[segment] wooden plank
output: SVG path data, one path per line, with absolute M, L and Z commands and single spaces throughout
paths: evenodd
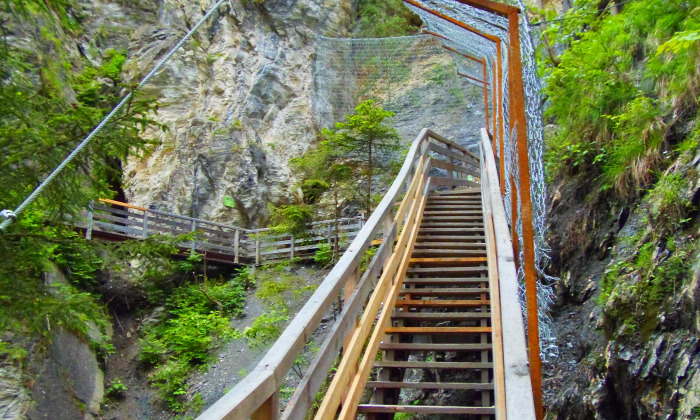
M 482 280 L 479 278 L 406 278 L 403 283 L 410 284 L 429 284 L 438 285 L 457 284 L 461 284 L 480 283 Z
M 481 194 L 481 187 L 475 187 L 473 188 L 465 188 L 446 191 L 440 191 L 432 193 L 430 197 L 437 196 L 449 196 L 456 195 L 465 196 L 469 196 Z
M 99 201 L 106 204 L 113 205 L 117 205 L 122 207 L 129 208 L 145 212 L 149 210 L 145 208 L 133 205 L 109 199 L 98 198 Z
M 109 214 L 121 216 L 125 218 L 129 218 L 142 219 L 144 212 L 137 212 L 126 210 L 118 209 L 106 206 L 98 205 L 94 205 L 94 211 Z
M 426 268 L 422 267 L 418 268 L 413 268 L 409 269 L 408 274 L 429 274 L 434 273 L 438 274 L 471 273 L 476 273 L 488 270 L 486 266 L 480 266 L 478 267 L 430 267 Z
M 93 223 L 93 231 L 99 230 L 103 231 L 112 232 L 117 232 L 130 237 L 139 238 L 141 235 L 141 229 L 134 229 L 127 226 L 122 226 L 94 220 Z M 99 227 L 101 229 L 95 229 Z
M 442 219 L 444 220 L 437 220 L 425 221 L 420 225 L 425 228 L 470 228 L 474 229 L 483 230 L 485 226 L 481 220 L 463 221 L 451 221 Z
M 472 249 L 414 249 L 413 255 L 415 256 L 419 255 L 435 257 L 433 256 L 444 256 L 467 255 L 476 255 L 480 256 L 482 255 L 486 255 L 486 250 Z
M 408 300 L 404 299 L 397 301 L 397 306 L 422 307 L 442 307 L 446 308 L 461 307 L 468 307 L 489 305 L 491 301 L 485 300 Z
M 443 146 L 430 142 L 429 145 L 429 150 L 449 158 L 453 158 L 466 163 L 473 166 L 477 170 L 481 167 L 477 159 L 472 156 L 457 152 L 449 149 Z
M 481 333 L 491 333 L 491 327 L 390 327 L 386 329 L 386 334 L 458 334 Z M 446 362 L 440 362 L 441 364 Z
M 358 412 L 363 413 L 405 413 L 428 414 L 445 414 L 466 415 L 495 414 L 494 408 L 473 407 L 451 406 L 443 406 L 395 405 L 379 405 L 363 404 L 358 406 Z
M 115 224 L 132 226 L 136 226 L 142 228 L 143 221 L 141 217 L 137 218 L 126 218 L 98 212 L 94 212 L 93 218 L 96 220 L 103 220 L 111 222 Z
M 444 161 L 433 158 L 430 158 L 429 161 L 430 166 L 437 168 L 446 170 L 452 172 L 457 172 L 466 174 L 471 175 L 475 177 L 480 177 L 480 173 L 470 167 L 459 165 L 454 164 Z
M 424 247 L 441 248 L 455 249 L 459 248 L 468 249 L 478 249 L 480 250 L 485 249 L 485 243 L 481 242 L 460 242 L 438 241 L 438 239 L 443 239 L 445 238 L 433 237 L 422 237 L 420 242 L 416 243 L 416 247 Z M 485 238 L 482 236 L 475 236 L 471 239 L 479 239 L 483 240 Z
M 510 239 L 510 235 L 499 185 L 494 182 L 490 182 L 488 191 L 483 192 L 490 195 L 490 201 L 493 214 L 493 221 L 497 254 L 497 261 L 502 313 L 503 356 L 505 369 L 505 388 L 507 413 L 518 413 L 518 419 L 535 419 L 534 403 L 525 336 L 521 307 L 518 300 L 519 290 L 517 271 L 513 262 L 514 258 Z M 482 140 L 481 144 L 484 149 L 485 165 L 489 180 L 497 179 L 495 162 L 489 141 L 482 129 Z
M 410 261 L 412 263 L 477 263 L 486 262 L 488 258 L 484 257 L 443 257 L 437 258 L 434 257 L 430 258 L 411 258 Z
M 251 415 L 251 420 L 273 420 L 277 419 L 279 408 L 278 410 L 279 400 L 279 393 L 275 392 Z
M 443 241 L 448 242 L 452 242 L 454 243 L 459 241 L 470 244 L 475 244 L 479 242 L 484 240 L 485 236 L 477 234 L 472 234 L 468 235 L 466 234 L 458 236 L 452 235 L 447 235 L 443 233 L 431 234 L 433 232 L 426 232 L 429 234 L 420 236 L 418 240 L 422 242 L 439 242 Z
M 410 293 L 412 297 L 427 296 L 447 296 L 470 295 L 476 295 L 480 294 L 484 292 L 484 290 L 488 291 L 488 289 L 472 288 L 448 288 L 428 289 L 419 288 L 415 289 L 405 290 L 400 293 L 403 294 Z
M 382 343 L 379 349 L 388 350 L 419 351 L 450 351 L 448 352 L 457 351 L 473 351 L 490 350 L 492 345 L 479 343 L 473 344 L 451 343 L 393 343 Z
M 433 185 L 436 186 L 478 186 L 479 184 L 475 182 L 468 180 L 459 179 L 441 178 L 433 178 L 434 182 Z
M 465 390 L 493 390 L 493 384 L 487 383 L 462 383 L 440 382 L 403 382 L 381 381 L 371 381 L 367 383 L 367 388 L 385 388 L 408 389 L 442 389 Z
M 489 369 L 493 367 L 493 363 L 471 362 L 432 362 L 410 361 L 378 361 L 374 363 L 375 367 L 412 369 L 453 369 L 457 370 L 468 369 Z
M 439 142 L 445 145 L 458 150 L 475 160 L 478 161 L 479 158 L 471 152 L 466 148 L 430 130 L 429 129 L 428 135 L 431 139 Z
M 424 162 L 424 156 L 421 156 L 415 168 L 415 172 L 411 182 L 407 191 L 400 205 L 394 218 L 396 222 L 402 223 L 411 201 L 415 195 L 415 192 L 421 182 L 422 173 L 422 169 Z
M 500 418 L 507 419 L 507 414 L 505 388 L 505 369 L 503 359 L 503 345 L 499 277 L 498 279 L 497 254 L 494 232 L 492 204 L 490 200 L 490 194 L 483 194 L 482 196 L 484 211 L 484 217 L 487 226 L 486 231 L 486 242 L 488 251 L 487 255 L 489 271 L 488 272 L 489 279 L 490 297 L 492 301 L 491 309 L 492 315 L 492 326 L 493 360 L 494 364 L 493 381 L 495 384 L 495 406 Z M 487 190 L 489 184 L 493 181 L 489 178 L 484 165 L 482 168 L 482 182 Z M 483 148 L 480 149 L 483 157 Z
M 481 205 L 466 205 L 468 204 L 463 205 L 447 204 L 435 203 L 437 204 L 432 204 L 428 206 L 428 212 L 447 211 L 454 211 L 463 212 L 471 210 L 472 211 L 481 211 Z

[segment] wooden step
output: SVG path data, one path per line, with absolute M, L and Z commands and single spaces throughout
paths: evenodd
M 431 204 L 425 206 L 425 211 L 463 211 L 468 210 L 477 211 L 482 211 L 482 205 L 464 205 L 450 204 L 452 205 L 444 204 Z
M 473 415 L 484 415 L 495 414 L 495 408 L 491 407 L 473 407 L 451 406 L 431 406 L 409 405 L 389 405 L 367 404 L 360 404 L 358 407 L 358 413 L 405 413 L 428 414 L 438 414 Z
M 466 334 L 487 333 L 491 333 L 491 327 L 389 327 L 385 330 L 387 334 L 414 334 L 418 335 L 435 334 Z
M 461 370 L 468 369 L 489 369 L 493 367 L 493 363 L 487 362 L 432 362 L 410 361 L 378 361 L 374 363 L 374 367 L 381 368 L 419 369 L 457 369 Z
M 488 306 L 490 305 L 490 300 L 438 300 L 434 299 L 430 300 L 414 300 L 400 299 L 396 301 L 396 307 L 404 306 L 417 307 L 440 307 L 444 308 L 461 307 Z
M 484 227 L 484 223 L 477 221 L 456 221 L 432 220 L 430 221 L 423 221 L 420 226 L 420 229 L 423 230 L 427 228 L 458 229 L 477 229 L 483 231 Z
M 417 236 L 417 242 L 443 241 L 447 241 L 456 242 L 458 241 L 466 243 L 471 243 L 483 240 L 485 240 L 485 236 L 476 234 L 455 236 L 453 235 L 436 234 L 432 235 L 424 235 Z
M 409 312 L 397 311 L 392 315 L 392 319 L 406 319 L 410 320 L 431 322 L 432 321 L 447 321 L 451 322 L 462 321 L 466 321 L 478 319 L 491 319 L 491 312 Z
M 427 210 L 422 213 L 426 216 L 446 216 L 450 215 L 459 216 L 483 216 L 483 212 L 480 210 L 465 210 L 461 211 L 457 210 L 437 210 L 433 211 Z
M 468 284 L 472 284 L 488 282 L 488 280 L 486 277 L 482 278 L 466 278 L 464 277 L 446 278 L 443 277 L 439 278 L 432 277 L 434 278 L 405 278 L 403 282 L 404 284 L 443 285 Z
M 371 381 L 366 384 L 368 388 L 375 388 L 413 389 L 442 389 L 465 390 L 493 390 L 494 388 L 493 383 L 462 383 L 440 382 L 404 382 L 382 381 Z
M 457 223 L 476 224 L 483 225 L 483 216 L 479 214 L 480 215 L 425 215 L 422 219 L 422 224 L 429 223 Z
M 491 350 L 493 346 L 489 343 L 480 343 L 474 344 L 454 343 L 383 343 L 379 346 L 381 350 L 419 351 L 448 351 L 452 352 L 461 351 L 472 351 Z
M 483 217 L 480 214 L 475 216 L 432 216 L 423 218 L 421 225 L 431 225 L 438 224 L 447 226 L 464 227 L 484 227 Z
M 484 232 L 483 227 L 435 227 L 425 226 L 421 225 L 419 229 L 419 234 L 451 234 L 453 235 L 461 233 L 480 233 Z
M 485 251 L 485 243 L 481 242 L 467 242 L 469 241 L 461 242 L 436 241 L 432 240 L 436 238 L 431 237 L 427 238 L 422 238 L 422 242 L 420 241 L 416 243 L 414 247 L 422 251 L 420 248 L 426 247 L 430 247 L 430 249 L 443 249 L 456 250 L 460 248 L 465 249 L 475 249 L 479 250 L 484 249 Z
M 445 257 L 468 256 L 486 256 L 486 251 L 476 250 L 452 249 L 414 249 L 412 256 L 415 257 L 421 257 L 430 258 Z
M 408 269 L 407 274 L 439 274 L 448 278 L 447 274 L 463 274 L 470 273 L 487 272 L 487 266 L 478 266 L 474 267 L 413 267 Z
M 489 288 L 440 288 L 436 289 L 432 288 L 416 288 L 412 289 L 402 289 L 399 293 L 403 295 L 409 294 L 414 297 L 421 296 L 461 296 L 478 295 L 489 292 Z
M 487 257 L 414 257 L 410 258 L 409 262 L 412 263 L 424 265 L 424 264 L 433 265 L 439 264 L 440 265 L 447 265 L 458 266 L 471 265 L 483 263 L 487 262 Z

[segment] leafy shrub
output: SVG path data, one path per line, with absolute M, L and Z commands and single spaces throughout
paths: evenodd
M 333 257 L 333 251 L 330 244 L 326 243 L 319 244 L 319 249 L 315 252 L 314 257 L 314 261 L 321 267 L 325 267 L 329 265 L 332 261 Z
M 159 395 L 173 411 L 182 411 L 188 408 L 183 396 L 187 394 L 187 378 L 196 367 L 205 365 L 210 359 L 210 350 L 223 341 L 241 336 L 229 324 L 229 316 L 239 316 L 243 310 L 245 292 L 242 286 L 235 282 L 223 282 L 204 289 L 201 285 L 189 284 L 175 289 L 166 301 L 168 317 L 164 322 L 145 328 L 145 336 L 141 340 L 141 350 L 138 358 L 142 363 L 156 367 L 149 376 L 150 381 L 159 391 Z
M 360 0 L 358 4 L 358 19 L 354 31 L 356 36 L 365 38 L 374 37 L 385 37 L 409 35 L 415 33 L 421 27 L 422 21 L 406 7 L 401 0 Z
M 127 386 L 123 384 L 119 378 L 115 378 L 105 392 L 105 396 L 112 398 L 122 398 L 127 390 L 128 390 Z
M 242 335 L 252 347 L 261 347 L 269 344 L 281 334 L 284 325 L 289 319 L 286 309 L 272 309 L 261 315 L 253 321 L 252 325 L 244 330 Z

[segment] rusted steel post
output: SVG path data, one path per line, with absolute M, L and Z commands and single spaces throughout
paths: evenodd
M 492 121 L 493 133 L 492 139 L 493 143 L 493 151 L 497 150 L 496 148 L 498 139 L 498 135 L 497 118 L 500 111 L 498 108 L 498 99 L 497 88 L 499 84 L 497 80 L 497 71 L 495 61 L 493 63 L 491 90 L 492 88 L 493 123 Z
M 500 150 L 500 157 L 494 156 L 500 165 L 499 172 L 500 175 L 499 180 L 502 194 L 505 194 L 505 155 L 504 150 L 505 144 L 503 110 L 503 95 L 504 87 L 502 84 L 502 44 L 500 40 L 496 43 L 497 51 L 498 85 L 498 96 L 499 120 L 498 124 L 499 128 L 499 142 L 500 148 L 493 151 Z
M 485 127 L 487 131 L 487 134 L 491 135 L 489 128 L 489 114 L 488 107 L 489 109 L 488 88 L 487 78 L 488 79 L 487 73 L 486 58 L 484 57 L 481 62 L 483 69 L 483 80 L 484 94 L 485 120 L 486 122 Z
M 486 85 L 483 80 L 467 75 L 460 72 L 457 72 L 458 75 L 465 78 L 472 80 L 476 82 L 484 84 L 485 87 Z
M 538 317 L 537 290 L 537 276 L 535 263 L 534 236 L 530 182 L 527 130 L 522 64 L 518 15 L 517 11 L 508 12 L 510 42 L 509 55 L 509 95 L 511 127 L 514 127 L 517 134 L 517 152 L 520 189 L 523 245 L 523 258 L 522 265 L 524 269 L 527 311 L 528 342 L 531 377 L 536 414 L 538 419 L 543 419 L 542 391 Z M 517 199 L 514 193 L 512 198 Z

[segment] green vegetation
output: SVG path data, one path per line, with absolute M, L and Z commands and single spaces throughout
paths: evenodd
M 402 36 L 414 34 L 418 31 L 422 23 L 419 17 L 411 12 L 404 4 L 401 0 L 359 0 L 358 5 L 356 26 L 353 31 L 355 36 L 363 38 L 378 38 L 385 37 Z
M 192 408 L 189 402 L 184 398 L 188 390 L 187 380 L 195 369 L 205 367 L 211 360 L 211 350 L 228 339 L 241 336 L 229 326 L 229 317 L 240 316 L 244 306 L 245 290 L 239 277 L 231 281 L 220 279 L 212 284 L 187 284 L 174 289 L 166 301 L 166 316 L 161 321 L 144 328 L 139 361 L 154 369 L 149 375 L 150 382 L 159 389 L 159 394 L 172 410 L 178 412 L 185 411 Z
M 548 80 L 546 92 L 551 104 L 546 114 L 557 123 L 557 133 L 548 139 L 547 166 L 551 177 L 568 176 L 595 179 L 601 191 L 612 191 L 622 198 L 637 194 L 638 189 L 655 181 L 651 170 L 658 170 L 668 159 L 667 153 L 686 135 L 679 128 L 690 121 L 696 120 L 697 88 L 700 81 L 696 68 L 696 61 L 699 53 L 698 42 L 691 34 L 700 29 L 700 22 L 693 17 L 700 9 L 686 1 L 646 0 L 626 4 L 620 14 L 597 13 L 597 1 L 579 0 L 564 19 L 548 26 L 547 34 L 552 42 L 566 44 L 568 48 L 555 65 L 543 65 L 542 74 Z
M 698 250 L 686 231 L 694 210 L 692 199 L 697 173 L 690 163 L 698 148 L 700 117 L 698 113 L 700 80 L 697 65 L 700 55 L 700 8 L 697 3 L 678 0 L 642 0 L 617 4 L 618 14 L 593 0 L 576 0 L 565 16 L 556 16 L 556 10 L 534 10 L 536 18 L 548 21 L 538 55 L 549 106 L 546 115 L 554 126 L 546 140 L 546 165 L 549 179 L 571 188 L 569 194 L 586 195 L 587 209 L 571 221 L 571 233 L 565 240 L 567 249 L 575 249 L 587 241 L 599 241 L 591 227 L 604 226 L 612 213 L 595 209 L 627 207 L 640 225 L 632 225 L 632 235 L 618 239 L 613 255 L 614 259 L 601 279 L 599 303 L 604 306 L 605 331 L 608 338 L 643 341 L 656 331 L 679 297 L 675 295 L 688 281 Z M 558 57 L 553 46 L 563 46 L 567 49 Z
M 127 386 L 123 384 L 119 378 L 114 378 L 111 382 L 110 386 L 105 390 L 105 395 L 110 398 L 122 398 L 127 390 L 128 390 Z
M 99 197 L 112 198 L 121 188 L 121 161 L 148 150 L 151 144 L 140 136 L 147 127 L 158 127 L 150 118 L 158 107 L 153 100 L 144 100 L 135 92 L 134 100 L 54 181 L 0 238 L 0 254 L 6 256 L 0 263 L 0 335 L 10 332 L 14 339 L 3 351 L 15 358 L 26 339 L 39 340 L 40 348 L 50 341 L 52 331 L 62 328 L 75 332 L 105 355 L 112 349 L 105 336 L 95 341 L 87 336 L 88 322 L 93 322 L 105 333 L 110 320 L 97 295 L 98 273 L 116 261 L 116 267 L 124 268 L 144 250 L 155 255 L 165 251 L 170 255 L 174 248 L 167 242 L 157 245 L 152 240 L 139 244 L 101 244 L 85 240 L 67 222 L 78 219 L 90 201 Z M 2 22 L 2 45 L 0 49 L 0 158 L 0 209 L 13 209 L 55 168 L 118 102 L 125 87 L 120 75 L 126 59 L 124 53 L 110 50 L 100 57 L 102 64 L 94 66 L 84 60 L 71 59 L 61 47 L 63 32 L 77 32 L 78 17 L 68 0 L 26 1 L 10 0 L 2 3 L 6 18 Z M 34 35 L 33 43 L 43 47 L 35 50 L 21 48 L 13 43 L 11 36 L 24 21 L 32 19 L 44 24 Z M 54 284 L 46 284 L 41 273 L 54 271 L 56 267 L 65 275 L 65 283 L 59 274 Z

